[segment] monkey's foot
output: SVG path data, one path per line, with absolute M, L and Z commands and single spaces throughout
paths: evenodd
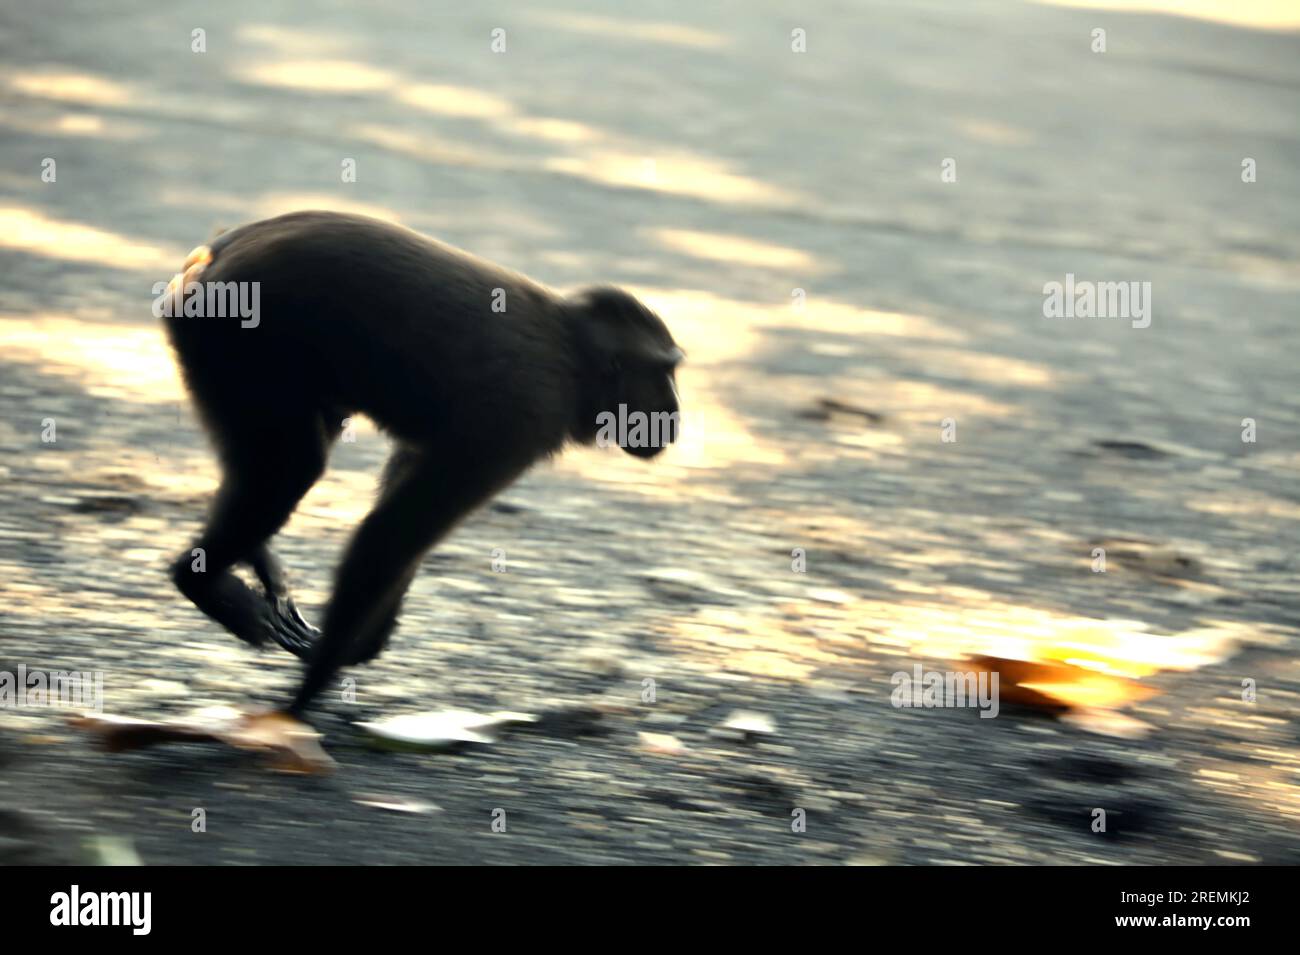
M 305 621 L 289 596 L 278 597 L 268 596 L 267 602 L 270 613 L 266 622 L 269 636 L 274 642 L 300 659 L 308 658 L 320 631 Z

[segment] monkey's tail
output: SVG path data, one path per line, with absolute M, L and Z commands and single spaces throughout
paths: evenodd
M 186 286 L 190 283 L 199 281 L 203 272 L 212 262 L 221 249 L 227 245 L 242 231 L 243 227 L 231 229 L 222 227 L 215 230 L 212 238 L 207 244 L 196 246 L 187 256 L 180 272 L 176 273 L 169 282 L 163 297 L 164 305 L 172 310 L 162 312 L 168 316 L 175 316 L 181 314 L 179 309 Z
M 169 317 L 182 314 L 184 289 L 191 283 L 197 282 L 203 271 L 212 260 L 212 249 L 207 245 L 201 245 L 194 248 L 188 255 L 181 270 L 171 278 L 164 293 L 162 314 Z

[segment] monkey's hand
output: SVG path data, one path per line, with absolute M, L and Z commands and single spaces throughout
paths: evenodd
M 308 659 L 315 641 L 321 632 L 304 620 L 291 597 L 285 596 L 279 597 L 267 596 L 268 607 L 267 630 L 271 640 L 300 659 Z

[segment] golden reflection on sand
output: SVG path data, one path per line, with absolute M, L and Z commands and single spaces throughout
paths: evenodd
M 517 117 L 503 127 L 506 131 L 518 135 L 543 141 L 570 144 L 587 142 L 600 138 L 600 134 L 595 128 L 583 123 L 571 120 L 545 117 Z
M 381 205 L 343 197 L 329 193 L 293 193 L 275 192 L 259 196 L 252 207 L 251 219 L 268 218 L 292 212 L 306 210 L 327 210 L 366 216 L 400 224 L 402 219 L 396 210 Z
M 270 47 L 276 54 L 286 58 L 305 57 L 327 58 L 335 56 L 347 46 L 349 41 L 346 37 L 317 33 L 303 29 L 299 26 L 287 27 L 267 23 L 242 25 L 235 31 L 241 41 Z
M 808 291 L 801 303 L 794 295 L 771 302 L 757 302 L 726 298 L 704 290 L 658 288 L 641 285 L 634 290 L 665 317 L 677 338 L 686 342 L 690 363 L 751 354 L 760 342 L 759 332 L 779 328 L 852 336 L 868 347 L 873 336 L 882 336 L 957 343 L 966 340 L 961 331 L 920 315 L 864 308 L 817 294 L 815 290 Z
M 31 363 L 44 372 L 74 379 L 88 394 L 137 403 L 174 403 L 185 399 L 184 389 L 161 328 L 154 326 L 108 324 L 84 321 L 65 315 L 0 316 L 0 349 L 9 360 Z M 148 313 L 149 301 L 142 298 L 141 311 Z M 179 260 L 173 259 L 172 271 Z
M 1052 685 L 1052 696 L 1069 705 L 1080 707 L 1117 707 L 1149 697 L 1153 691 L 1145 684 L 1132 682 L 1164 670 L 1189 670 L 1222 662 L 1252 635 L 1249 625 L 1226 622 L 1168 635 L 1150 633 L 1142 621 L 1082 618 L 1006 601 L 992 594 L 947 587 L 933 592 L 934 601 L 861 599 L 839 590 L 831 594 L 811 588 L 766 610 L 743 611 L 705 607 L 671 628 L 672 640 L 690 657 L 721 669 L 761 675 L 803 678 L 822 666 L 854 666 L 874 657 L 895 657 L 905 660 L 962 661 L 976 655 L 1065 665 L 1076 670 L 1068 683 Z M 914 588 L 899 587 L 900 592 L 922 597 Z
M 37 576 L 33 568 L 14 561 L 2 563 L 3 573 L 0 573 L 0 603 L 9 611 L 24 607 L 40 607 L 47 601 L 57 598 L 57 591 L 46 582 L 48 578 Z
M 970 381 L 1002 387 L 1027 388 L 1059 387 L 1067 378 L 1063 373 L 1048 366 L 1003 356 L 980 352 L 932 348 L 926 351 L 926 360 L 937 369 L 942 369 L 945 377 L 962 377 Z
M 811 620 L 793 621 L 777 612 L 759 613 L 711 607 L 700 611 L 673 627 L 668 636 L 668 643 L 691 659 L 707 661 L 723 671 L 770 678 L 800 680 L 808 678 L 820 667 L 845 663 L 843 659 L 826 646 L 813 630 Z
M 125 106 L 137 100 L 129 86 L 90 74 L 68 71 L 38 71 L 11 76 L 7 82 L 11 89 L 24 95 L 58 101 L 100 106 Z
M 957 127 L 961 132 L 975 141 L 1004 146 L 1025 146 L 1033 142 L 1035 137 L 1031 131 L 996 120 L 990 119 L 964 118 L 957 121 Z
M 670 500 L 687 495 L 729 501 L 737 499 L 714 483 L 696 485 L 692 480 L 698 471 L 752 467 L 766 469 L 779 468 L 790 462 L 785 450 L 771 442 L 762 440 L 704 384 L 707 379 L 701 372 L 683 370 L 679 377 L 685 410 L 681 416 L 682 429 L 679 441 L 648 465 L 614 448 L 574 448 L 559 459 L 555 466 L 563 472 L 580 474 L 587 478 L 614 484 L 658 498 Z
M 250 62 L 236 68 L 235 76 L 247 83 L 314 93 L 381 94 L 406 107 L 445 117 L 483 121 L 496 131 L 562 149 L 583 146 L 559 155 L 523 158 L 479 143 L 449 141 L 446 137 L 383 123 L 362 123 L 352 129 L 352 134 L 394 151 L 426 161 L 469 164 L 505 168 L 539 168 L 617 187 L 642 189 L 729 203 L 756 203 L 781 206 L 797 202 L 798 196 L 734 171 L 726 162 L 682 150 L 663 149 L 659 143 L 640 143 L 572 119 L 530 116 L 503 97 L 483 90 L 451 84 L 427 83 L 358 61 L 334 58 L 293 58 Z M 670 31 L 647 25 L 646 36 L 673 37 Z M 677 41 L 696 32 L 678 28 Z
M 668 249 L 701 259 L 765 268 L 798 271 L 807 274 L 816 274 L 826 270 L 811 255 L 801 250 L 738 236 L 688 230 L 660 228 L 645 231 L 653 240 Z
M 450 139 L 446 136 L 415 132 L 407 128 L 375 123 L 364 123 L 351 128 L 349 134 L 390 151 L 423 161 L 452 165 L 470 165 L 482 168 L 508 168 L 511 164 L 508 157 L 483 149 L 480 145 Z
M 691 49 L 718 49 L 731 45 L 731 40 L 722 34 L 676 23 L 639 20 L 583 14 L 561 13 L 548 13 L 534 16 L 534 18 L 554 27 L 582 34 L 620 41 L 639 41 Z
M 1238 491 L 1225 496 L 1214 496 L 1187 500 L 1184 505 L 1190 510 L 1222 516 L 1260 519 L 1300 520 L 1300 504 L 1256 492 Z
M 617 187 L 642 189 L 732 204 L 753 203 L 785 207 L 800 200 L 797 195 L 736 172 L 728 163 L 706 156 L 635 141 L 569 118 L 525 115 L 502 96 L 469 87 L 412 81 L 395 72 L 358 61 L 338 58 L 293 57 L 285 59 L 249 62 L 234 69 L 234 77 L 249 84 L 321 94 L 385 95 L 397 103 L 429 114 L 487 122 L 495 131 L 572 152 L 556 155 L 525 158 L 472 141 L 455 142 L 442 135 L 423 134 L 406 127 L 374 123 L 359 124 L 349 132 L 371 143 L 425 161 L 502 168 L 539 168 Z M 125 107 L 150 99 L 126 85 L 87 73 L 43 72 L 9 77 L 9 88 L 24 95 L 90 106 Z M 93 135 L 107 127 L 98 117 L 64 117 L 51 132 L 69 135 Z
M 1300 6 L 1292 0 L 1251 0 L 1247 2 L 1232 0 L 1036 0 L 1046 5 L 1105 11 L 1110 10 L 1123 12 L 1168 14 L 1258 29 L 1294 30 L 1300 27 Z
M 227 227 L 246 222 L 304 210 L 327 210 L 362 215 L 401 224 L 401 217 L 397 211 L 388 207 L 326 192 L 271 192 L 253 196 L 243 196 L 188 187 L 165 187 L 157 193 L 158 201 L 169 206 L 181 206 L 192 209 L 204 209 L 221 215 L 217 220 Z M 199 234 L 196 239 L 209 238 Z
M 175 250 L 156 245 L 134 241 L 126 236 L 79 223 L 54 219 L 37 210 L 13 206 L 0 206 L 0 246 L 18 251 L 60 259 L 87 262 L 107 267 L 131 270 L 156 271 L 166 275 L 174 274 L 177 264 L 184 258 L 184 250 Z
M 399 102 L 426 112 L 449 117 L 465 117 L 483 119 L 496 119 L 512 115 L 514 111 L 512 104 L 500 97 L 468 87 L 439 84 L 416 83 L 400 86 L 395 92 L 395 97 Z
M 542 162 L 543 168 L 612 186 L 668 193 L 728 204 L 761 204 L 771 206 L 788 206 L 798 201 L 795 194 L 735 172 L 723 161 L 681 151 L 618 147 L 589 149 L 571 155 L 553 157 Z
M 827 441 L 813 446 L 798 438 L 780 439 L 757 433 L 754 420 L 737 409 L 760 396 L 751 392 L 742 364 L 771 345 L 770 331 L 790 329 L 853 336 L 870 350 L 873 336 L 912 338 L 924 343 L 938 367 L 950 362 L 953 372 L 981 385 L 990 383 L 1045 387 L 1053 383 L 1049 371 L 1039 365 L 999 356 L 930 348 L 928 341 L 960 341 L 961 334 L 922 316 L 863 309 L 813 296 L 800 309 L 785 303 L 741 302 L 694 290 L 636 287 L 631 289 L 664 318 L 689 357 L 679 373 L 683 412 L 683 441 L 654 461 L 652 478 L 638 461 L 578 454 L 559 467 L 661 498 L 719 492 L 717 487 L 699 488 L 691 483 L 697 471 L 740 467 L 779 468 L 797 461 L 806 467 L 850 453 L 869 456 L 880 453 L 905 453 L 908 431 L 938 434 L 939 421 L 951 415 L 970 423 L 1013 416 L 1020 408 L 972 391 L 915 379 L 853 375 L 824 379 L 807 376 L 768 374 L 762 380 L 761 396 L 779 395 L 792 413 L 813 408 L 819 398 L 830 396 L 886 415 L 887 426 L 864 426 L 860 419 L 827 421 Z
M 145 128 L 140 124 L 114 116 L 112 123 L 95 114 L 80 112 L 64 113 L 56 116 L 35 114 L 28 108 L 16 109 L 0 109 L 0 126 L 38 136 L 89 137 L 107 140 L 136 140 L 145 136 Z
M 1251 748 L 1243 747 L 1242 761 L 1228 763 L 1216 762 L 1196 770 L 1195 781 L 1221 794 L 1300 820 L 1300 759 L 1294 751 L 1289 752 L 1262 746 Z M 1285 721 L 1262 718 L 1232 719 L 1235 711 L 1220 707 L 1207 707 L 1184 712 L 1184 730 L 1222 733 L 1226 729 L 1235 729 L 1243 736 L 1256 738 L 1267 733 L 1271 735 L 1285 730 Z M 1258 858 L 1246 856 L 1238 861 L 1260 862 Z M 1218 852 L 1226 858 L 1236 858 L 1229 852 Z
M 368 93 L 390 89 L 399 82 L 395 73 L 360 62 L 342 59 L 288 59 L 269 62 L 255 62 L 246 65 L 236 72 L 237 78 L 253 84 L 318 93 Z

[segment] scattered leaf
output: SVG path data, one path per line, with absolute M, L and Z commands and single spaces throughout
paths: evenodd
M 440 807 L 427 801 L 397 796 L 389 796 L 377 794 L 357 794 L 353 800 L 360 805 L 395 812 L 414 814 L 426 814 L 442 811 Z
M 179 720 L 153 721 L 113 715 L 85 715 L 72 719 L 72 725 L 96 735 L 109 752 L 121 752 L 169 742 L 218 743 L 267 755 L 274 770 L 290 773 L 315 774 L 331 771 L 335 764 L 319 744 L 320 734 L 306 724 L 283 712 L 271 711 L 248 713 L 226 707 L 208 707 Z
M 753 711 L 737 710 L 731 713 L 723 723 L 712 732 L 713 736 L 743 740 L 748 740 L 756 736 L 773 735 L 776 730 L 775 722 L 767 715 Z
M 860 418 L 871 424 L 881 424 L 884 420 L 884 416 L 866 408 L 830 398 L 818 398 L 812 407 L 798 412 L 799 417 L 811 420 L 826 421 L 836 415 Z
M 1062 714 L 1061 720 L 1093 733 L 1120 738 L 1135 739 L 1144 736 L 1154 728 L 1152 725 L 1129 715 L 1113 709 L 1086 708 Z
M 466 744 L 490 744 L 496 742 L 498 732 L 508 725 L 537 722 L 537 717 L 530 714 L 503 711 L 487 714 L 463 710 L 447 710 L 434 712 L 401 715 L 380 721 L 357 722 L 357 726 L 363 730 L 378 748 L 417 751 L 434 751 L 450 749 Z
M 665 734 L 645 732 L 639 732 L 638 736 L 641 747 L 644 751 L 659 755 L 681 755 L 687 752 L 687 748 L 681 740 L 670 734 Z
M 970 658 L 980 672 L 999 673 L 998 695 L 1001 700 L 1017 704 L 1055 710 L 1065 710 L 1077 708 L 1113 708 L 1151 697 L 1155 691 L 1125 676 L 1111 674 L 1057 661 L 1020 660 L 978 655 Z
M 1091 443 L 1099 450 L 1134 460 L 1150 460 L 1164 458 L 1170 456 L 1168 452 L 1145 442 L 1122 440 L 1096 440 Z

